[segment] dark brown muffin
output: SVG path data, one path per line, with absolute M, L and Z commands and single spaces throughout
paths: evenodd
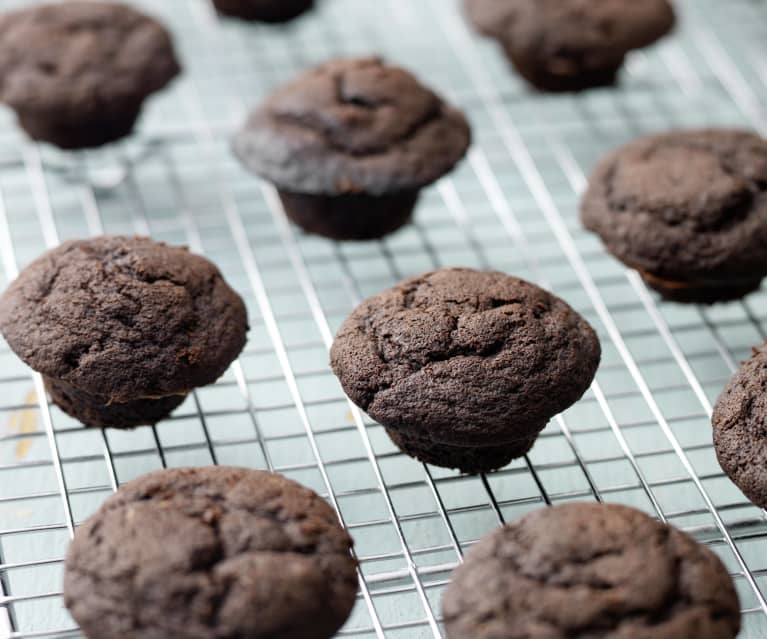
M 487 535 L 467 554 L 464 564 L 457 568 L 442 601 L 448 639 L 683 639 L 735 639 L 740 627 L 739 602 L 732 580 L 721 560 L 706 547 L 674 527 L 662 524 L 635 509 L 617 505 L 574 503 L 537 510 Z
M 736 299 L 758 288 L 767 271 L 767 141 L 747 131 L 719 129 L 705 129 L 673 132 L 640 138 L 611 153 L 595 169 L 582 202 L 581 214 L 584 225 L 602 238 L 607 249 L 620 260 L 639 271 L 648 284 L 669 300 L 706 303 Z
M 46 4 L 0 15 L 0 100 L 16 111 L 20 124 L 33 139 L 51 143 L 65 149 L 97 147 L 124 137 L 131 132 L 147 96 L 165 87 L 179 71 L 170 36 L 159 22 L 125 5 L 109 2 L 74 1 Z
M 144 238 L 102 236 L 88 240 L 67 242 L 32 262 L 0 298 L 0 329 L 12 349 L 32 368 L 42 373 L 55 404 L 90 427 L 129 427 L 157 422 L 172 411 L 193 388 L 210 384 L 220 377 L 244 347 L 248 325 L 243 300 L 226 284 L 217 268 L 205 258 L 189 253 L 185 248 L 173 247 Z
M 356 563 L 350 554 L 352 541 L 340 525 L 332 508 L 313 492 L 279 475 L 241 468 L 213 467 L 164 470 L 146 475 L 128 483 L 105 502 L 99 511 L 78 529 L 67 554 L 64 582 L 64 603 L 89 639 L 128 637 L 132 639 L 232 639 L 236 638 L 329 639 L 348 617 L 354 605 L 357 588 Z
M 275 23 L 288 21 L 311 9 L 314 4 L 314 0 L 212 0 L 214 5 L 219 12 L 223 14 L 247 20 Z
M 578 400 L 591 384 L 600 359 L 600 343 L 590 325 L 563 301 L 535 285 L 498 272 L 463 269 L 443 269 L 406 280 L 359 305 L 341 327 L 331 348 L 331 365 L 349 398 L 385 427 L 394 442 L 407 453 L 423 461 L 468 472 L 490 471 L 527 452 L 549 419 Z
M 717 401 L 712 418 L 714 445 L 719 463 L 724 471 L 752 502 L 762 508 L 767 508 L 767 392 L 767 346 L 763 345 L 746 361 L 732 378 Z
M 631 50 L 648 46 L 669 32 L 676 21 L 672 8 L 667 0 L 537 0 L 464 0 L 469 19 L 479 31 L 498 40 L 518 72 L 533 85 L 546 91 L 575 91 L 613 83 L 627 53 Z
M 419 190 L 448 172 L 464 156 L 470 141 L 470 131 L 465 117 L 403 69 L 387 66 L 377 58 L 335 60 L 309 71 L 279 90 L 254 112 L 234 140 L 234 150 L 245 166 L 277 186 L 288 216 L 305 230 L 336 239 L 366 239 L 377 238 L 398 228 L 410 218 Z

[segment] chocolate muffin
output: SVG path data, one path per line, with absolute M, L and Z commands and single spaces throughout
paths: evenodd
M 740 628 L 739 602 L 733 582 L 721 560 L 710 550 L 676 528 L 661 523 L 635 509 L 617 505 L 572 503 L 534 511 L 484 537 L 466 556 L 465 563 L 457 568 L 442 603 L 448 639 L 567 639 L 576 637 L 607 639 L 734 639 Z
M 340 328 L 331 349 L 331 365 L 350 399 L 385 427 L 392 440 L 402 451 L 427 463 L 473 472 L 491 471 L 528 452 L 549 419 L 578 400 L 590 385 L 600 360 L 600 344 L 591 326 L 563 301 L 535 285 L 498 272 L 455 268 L 438 270 L 407 280 L 361 303 Z
M 164 470 L 146 475 L 124 485 L 76 533 L 66 556 L 63 599 L 88 639 L 161 639 L 241 638 L 328 639 L 342 626 L 354 606 L 357 589 L 356 563 L 350 553 L 352 541 L 340 525 L 332 508 L 315 493 L 280 475 L 241 468 L 213 467 Z
M 767 415 L 767 396 L 764 391 L 767 386 L 767 344 L 755 350 L 752 357 L 746 361 L 732 378 L 718 399 L 712 417 L 714 445 L 719 463 L 723 470 L 752 502 L 762 508 L 767 508 Z
M 279 90 L 252 114 L 234 141 L 234 151 L 246 167 L 276 185 L 288 216 L 306 231 L 337 239 L 373 239 L 394 231 L 409 220 L 417 200 L 419 190 L 448 172 L 463 157 L 470 143 L 469 125 L 462 113 L 447 104 L 405 70 L 386 65 L 378 58 L 337 59 L 307 72 Z
M 613 84 L 628 52 L 652 44 L 670 31 L 676 22 L 673 10 L 667 0 L 645 0 L 638 2 L 627 0 L 464 0 L 469 19 L 479 31 L 498 40 L 518 72 L 535 87 L 548 91 L 576 91 L 593 87 Z
M 28 366 L 41 373 L 53 401 L 65 412 L 91 427 L 131 427 L 158 422 L 179 405 L 193 388 L 210 384 L 220 377 L 244 347 L 248 326 L 244 302 L 226 283 L 213 263 L 180 247 L 173 247 L 144 238 L 102 236 L 87 240 L 67 242 L 32 262 L 0 298 L 0 330 L 12 349 Z
M 594 170 L 582 203 L 581 214 L 584 225 L 602 238 L 608 251 L 629 266 L 638 270 L 648 284 L 671 301 L 708 303 L 736 299 L 759 288 L 767 268 L 767 141 L 747 131 L 720 129 L 704 129 L 672 132 L 640 138 L 610 154 Z
M 215 7 L 221 14 L 232 16 L 247 20 L 275 23 L 288 21 L 311 9 L 314 4 L 314 0 L 212 0 Z
M 180 71 L 169 33 L 159 22 L 127 6 L 115 3 L 72 0 L 64 3 L 45 4 L 0 15 L 0 100 L 16 111 L 20 124 L 30 137 L 66 149 L 97 147 L 127 136 L 132 130 L 147 96 L 165 87 Z

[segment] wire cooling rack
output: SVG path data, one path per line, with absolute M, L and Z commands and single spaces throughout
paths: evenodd
M 569 96 L 534 95 L 513 76 L 496 47 L 468 30 L 454 0 L 322 0 L 320 9 L 285 29 L 219 21 L 205 0 L 148 0 L 142 4 L 173 28 L 185 66 L 185 77 L 152 102 L 131 142 L 68 161 L 80 172 L 62 175 L 50 150 L 26 142 L 5 112 L 0 117 L 0 287 L 4 287 L 24 264 L 63 239 L 102 233 L 138 233 L 189 246 L 215 260 L 247 301 L 253 326 L 245 353 L 217 385 L 197 391 L 171 418 L 156 427 L 127 432 L 86 430 L 45 402 L 40 381 L 0 342 L 0 638 L 78 636 L 61 598 L 62 559 L 72 531 L 122 482 L 162 466 L 229 464 L 274 469 L 327 495 L 355 539 L 361 565 L 359 601 L 341 636 L 404 638 L 441 637 L 439 598 L 451 571 L 481 534 L 532 509 L 571 500 L 601 500 L 631 504 L 689 531 L 720 555 L 736 580 L 744 613 L 744 638 L 767 637 L 767 519 L 723 475 L 714 458 L 709 420 L 714 400 L 733 370 L 767 334 L 767 294 L 759 293 L 742 302 L 708 308 L 661 304 L 636 275 L 615 262 L 577 222 L 577 202 L 589 169 L 603 152 L 639 134 L 681 126 L 738 125 L 765 131 L 767 5 L 758 0 L 690 0 L 677 2 L 682 28 L 656 48 L 632 55 L 620 88 Z M 529 456 L 488 477 L 469 477 L 422 465 L 398 453 L 382 430 L 347 403 L 326 362 L 333 332 L 356 302 L 410 274 L 446 265 L 492 267 L 529 278 L 564 297 L 599 329 L 605 355 L 595 383 L 581 402 L 550 423 Z M 228 151 L 228 139 L 254 102 L 306 66 L 336 55 L 377 52 L 411 68 L 468 112 L 477 142 L 460 169 L 424 194 L 414 225 L 381 242 L 339 244 L 302 234 L 285 222 L 273 190 L 241 170 Z M 128 159 L 137 158 L 126 175 L 104 174 Z M 3 0 L 2 9 L 26 3 Z

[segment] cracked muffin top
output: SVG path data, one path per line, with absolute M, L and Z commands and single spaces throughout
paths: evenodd
M 600 359 L 600 343 L 589 324 L 561 299 L 530 283 L 499 272 L 452 268 L 439 270 L 409 279 L 359 304 L 339 330 L 331 350 L 331 364 L 347 395 L 373 418 L 389 428 L 410 429 L 440 443 L 460 445 L 484 445 L 527 438 L 541 430 L 547 421 L 580 398 L 592 381 Z
M 356 563 L 350 553 L 352 541 L 340 525 L 333 509 L 312 491 L 280 475 L 241 468 L 209 467 L 157 471 L 129 482 L 103 504 L 99 511 L 78 529 L 67 554 L 64 583 L 65 604 L 89 638 L 126 637 L 149 639 L 172 636 L 178 639 L 230 639 L 234 637 L 297 637 L 329 638 L 344 623 L 354 605 L 357 588 Z
M 85 113 L 97 114 L 103 109 L 141 101 L 150 94 L 163 88 L 180 70 L 169 33 L 159 22 L 125 5 L 109 2 L 70 1 L 65 3 L 46 4 L 0 15 L 0 100 L 20 111 L 42 114 L 49 112 L 81 116 Z
M 457 568 L 442 602 L 448 638 L 498 639 L 512 637 L 516 639 L 678 639 L 686 636 L 701 639 L 734 639 L 740 627 L 739 601 L 731 579 L 720 559 L 707 548 L 679 530 L 663 524 L 637 510 L 623 506 L 586 503 L 574 503 L 537 510 L 485 536 L 466 556 L 465 563 Z
M 234 141 L 235 152 L 246 167 L 283 189 L 304 194 L 334 195 L 361 192 L 380 195 L 419 189 L 447 173 L 463 157 L 470 143 L 470 129 L 465 117 L 403 69 L 386 65 L 378 58 L 337 59 L 310 70 L 277 91 L 252 114 Z
M 29 264 L 0 298 L 0 330 L 12 349 L 32 368 L 87 393 L 104 397 L 108 403 L 171 395 L 216 381 L 244 347 L 248 328 L 246 310 L 241 297 L 229 287 L 214 264 L 182 247 L 174 247 L 145 238 L 103 236 L 86 240 L 66 242 Z
M 668 279 L 710 279 L 740 277 L 756 277 L 767 274 L 767 141 L 747 131 L 720 129 L 703 129 L 672 132 L 640 138 L 611 153 L 595 169 L 582 203 L 581 216 L 585 226 L 600 235 L 609 251 L 628 265 Z

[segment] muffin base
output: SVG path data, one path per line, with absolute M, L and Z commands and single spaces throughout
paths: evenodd
M 386 428 L 387 433 L 394 444 L 404 453 L 425 463 L 441 467 L 457 469 L 463 473 L 470 474 L 484 473 L 499 469 L 507 465 L 512 460 L 523 456 L 530 450 L 537 439 L 537 435 L 529 439 L 503 443 L 493 446 L 473 447 L 455 446 L 441 443 L 407 434 L 399 430 Z
M 252 21 L 258 21 L 272 23 L 286 22 L 313 8 L 314 0 L 277 0 L 270 3 L 256 0 L 213 0 L 213 4 L 219 13 L 230 16 Z
M 518 73 L 533 86 L 541 90 L 551 92 L 575 92 L 592 88 L 610 86 L 616 83 L 618 73 L 623 64 L 623 59 L 616 65 L 608 65 L 599 68 L 579 70 L 566 74 L 557 74 L 551 73 L 520 56 L 512 52 L 508 47 L 504 47 L 507 56 Z
M 682 303 L 701 304 L 711 304 L 737 300 L 759 289 L 762 281 L 761 277 L 753 279 L 741 279 L 729 281 L 699 281 L 691 282 L 667 280 L 655 276 L 650 273 L 640 271 L 640 274 L 649 287 L 658 292 L 665 300 Z
M 378 239 L 397 230 L 410 220 L 418 198 L 418 191 L 411 191 L 383 196 L 373 196 L 365 194 L 348 194 L 329 196 L 300 194 L 279 189 L 278 193 L 288 218 L 307 232 L 338 240 L 367 240 Z
M 141 399 L 130 402 L 105 405 L 102 399 L 79 390 L 60 380 L 44 377 L 45 386 L 52 400 L 62 411 L 81 422 L 86 426 L 97 428 L 112 428 L 125 429 L 145 425 L 153 425 L 165 418 L 186 399 L 186 395 L 175 395 L 154 399 Z
M 46 142 L 66 150 L 73 150 L 100 147 L 126 137 L 132 132 L 141 110 L 141 103 L 136 105 L 124 106 L 117 112 L 102 113 L 97 117 L 84 118 L 80 120 L 57 120 L 55 114 L 46 114 L 18 112 L 18 120 L 21 127 L 32 139 L 42 142 Z

